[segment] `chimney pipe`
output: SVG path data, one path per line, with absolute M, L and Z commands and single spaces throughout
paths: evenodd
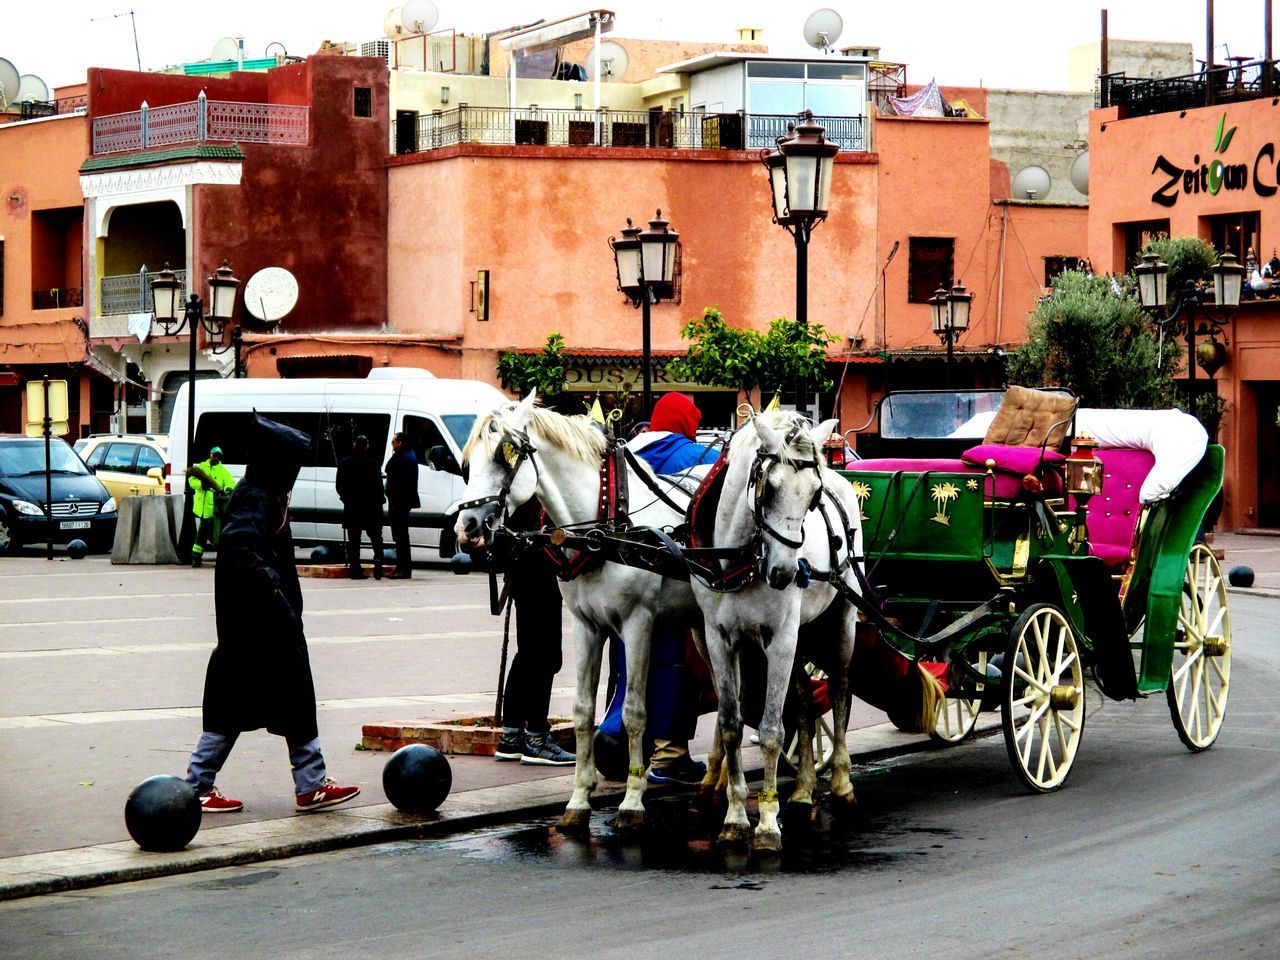
M 1107 75 L 1109 72 L 1109 51 L 1108 28 L 1108 10 L 1104 7 L 1101 11 L 1100 67 L 1100 75 Z

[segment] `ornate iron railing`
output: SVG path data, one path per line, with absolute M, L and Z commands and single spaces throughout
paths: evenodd
M 517 108 L 473 107 L 464 104 L 453 110 L 416 115 L 401 112 L 392 126 L 392 150 L 398 154 L 422 152 L 463 143 L 506 145 L 634 147 L 681 149 L 757 149 L 772 145 L 796 116 L 696 112 L 585 110 L 558 108 Z M 843 149 L 855 151 L 867 150 L 863 116 L 814 118 Z
M 100 288 L 101 300 L 98 313 L 103 316 L 110 316 L 150 312 L 155 309 L 148 270 L 145 266 L 137 273 L 102 277 Z M 185 290 L 186 276 L 186 269 L 181 269 L 173 272 Z
M 1099 107 L 1121 107 L 1125 116 L 1143 116 L 1185 110 L 1209 105 L 1244 101 L 1274 96 L 1280 93 L 1280 60 L 1239 62 L 1190 75 L 1164 78 L 1146 78 L 1130 77 L 1123 73 L 1104 74 L 1098 78 L 1095 103 Z
M 37 291 L 33 291 L 33 309 L 37 310 L 50 309 L 56 309 L 64 307 L 78 307 L 83 306 L 83 288 L 62 288 Z
M 309 143 L 309 108 L 305 106 L 207 100 L 202 93 L 196 101 L 153 108 L 144 103 L 140 110 L 97 117 L 93 120 L 92 151 L 95 156 L 126 152 L 182 143 L 220 142 L 225 143 L 262 143 L 276 145 L 305 145 Z

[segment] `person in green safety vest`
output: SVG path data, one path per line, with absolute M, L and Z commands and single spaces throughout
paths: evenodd
M 225 508 L 236 482 L 222 462 L 222 449 L 214 445 L 207 460 L 190 467 L 188 473 L 188 482 L 194 492 L 193 513 L 198 523 L 197 537 L 192 549 L 191 562 L 193 567 L 201 567 L 205 549 L 216 539 L 215 535 L 217 520 Z

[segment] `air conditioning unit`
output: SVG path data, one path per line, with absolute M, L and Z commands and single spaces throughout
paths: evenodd
M 391 58 L 391 48 L 390 41 L 385 39 L 381 39 L 367 42 L 362 42 L 360 46 L 360 56 L 365 57 L 377 57 L 383 59 L 389 66 Z

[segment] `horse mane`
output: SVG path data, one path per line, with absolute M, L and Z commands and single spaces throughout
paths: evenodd
M 535 404 L 531 411 L 527 431 L 536 433 L 550 444 L 589 465 L 597 466 L 605 450 L 606 438 L 595 423 L 584 415 L 569 417 Z M 502 406 L 478 419 L 463 449 L 463 460 L 468 463 L 477 452 L 486 457 L 492 457 L 499 441 L 508 428 L 505 418 L 517 408 L 514 402 Z
M 785 438 L 795 425 L 801 427 L 795 434 L 791 441 L 780 453 L 780 459 L 793 467 L 811 462 L 817 457 L 820 466 L 823 462 L 809 432 L 811 425 L 805 417 L 789 411 L 765 411 L 757 414 L 756 418 Z M 748 425 L 737 430 L 731 438 L 728 448 L 730 460 L 740 451 L 743 456 L 754 456 L 760 445 L 760 438 L 757 432 Z

